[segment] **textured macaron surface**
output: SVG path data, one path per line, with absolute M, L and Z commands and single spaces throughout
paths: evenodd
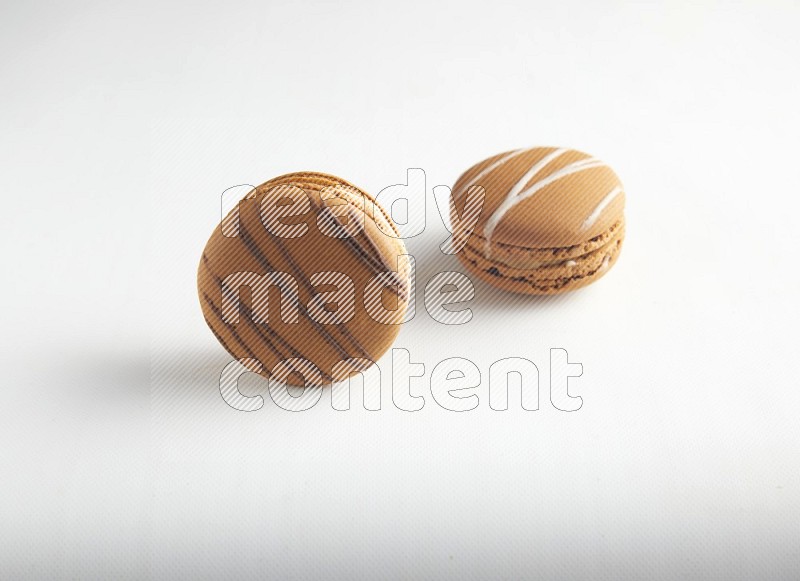
M 320 173 L 298 173 L 274 178 L 251 191 L 213 232 L 205 248 L 198 269 L 198 290 L 204 317 L 221 344 L 236 358 L 259 362 L 258 371 L 267 376 L 279 364 L 283 382 L 295 384 L 319 384 L 344 378 L 352 371 L 364 369 L 381 356 L 395 339 L 409 300 L 409 278 L 398 259 L 406 250 L 392 223 L 372 197 L 342 179 Z
M 484 204 L 474 232 L 486 241 L 487 246 L 496 243 L 531 248 L 557 248 L 578 245 L 599 235 L 621 220 L 624 208 L 625 197 L 621 182 L 613 170 L 601 161 L 585 153 L 573 149 L 549 147 L 538 147 L 507 152 L 488 158 L 468 169 L 457 181 L 453 189 L 454 202 L 460 214 L 463 209 L 467 193 L 473 186 L 481 186 L 485 193 Z

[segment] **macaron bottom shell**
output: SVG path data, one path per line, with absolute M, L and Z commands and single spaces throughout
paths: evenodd
M 625 232 L 624 218 L 598 237 L 606 242 L 598 247 L 588 242 L 589 251 L 575 256 L 575 247 L 545 249 L 503 248 L 504 260 L 499 260 L 492 251 L 487 259 L 481 240 L 473 245 L 474 238 L 456 255 L 471 274 L 493 286 L 511 292 L 536 295 L 553 295 L 577 289 L 592 283 L 606 274 L 616 262 L 621 250 Z M 543 261 L 541 256 L 551 255 L 555 260 Z M 529 267 L 523 267 L 527 260 Z M 510 261 L 515 266 L 508 266 Z

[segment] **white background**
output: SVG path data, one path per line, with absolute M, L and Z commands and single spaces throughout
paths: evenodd
M 0 578 L 532 578 L 796 578 L 800 575 L 800 388 L 796 366 L 799 280 L 797 261 L 800 9 L 796 2 L 583 2 L 412 3 L 6 2 L 0 9 L 0 179 L 3 260 L 0 431 Z M 351 411 L 332 411 L 328 395 L 308 413 L 287 413 L 271 403 L 262 381 L 247 379 L 241 389 L 266 396 L 261 411 L 238 413 L 222 402 L 216 380 L 229 358 L 204 324 L 196 296 L 195 275 L 200 253 L 219 216 L 219 196 L 225 188 L 299 170 L 333 172 L 374 193 L 405 180 L 407 167 L 426 170 L 429 208 L 426 233 L 407 242 L 418 261 L 418 282 L 459 265 L 436 249 L 447 233 L 433 206 L 430 187 L 451 184 L 469 165 L 500 151 L 531 145 L 564 145 L 588 151 L 611 164 L 626 183 L 628 235 L 620 260 L 608 276 L 589 288 L 553 300 L 510 296 L 477 283 L 471 323 L 461 327 L 440 326 L 421 309 L 396 342 L 426 367 L 426 377 L 412 384 L 426 406 L 414 414 L 394 409 L 387 380 L 381 411 L 367 412 L 354 394 Z M 489 409 L 487 381 L 490 363 L 511 355 L 530 358 L 541 370 L 541 409 Z M 448 357 L 469 357 L 483 373 L 478 409 L 460 414 L 440 409 L 429 393 L 432 366 Z M 562 346 L 585 371 L 569 388 L 584 399 L 581 410 L 565 414 L 549 404 L 549 348 Z M 389 359 L 379 362 L 388 381 Z

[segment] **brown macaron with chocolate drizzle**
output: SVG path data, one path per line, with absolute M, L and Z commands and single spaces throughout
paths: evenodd
M 625 195 L 622 184 L 613 170 L 601 161 L 577 150 L 551 147 L 537 147 L 511 151 L 491 157 L 473 166 L 458 179 L 453 189 L 452 221 L 457 230 L 467 224 L 475 225 L 470 232 L 454 232 L 454 238 L 468 238 L 457 256 L 467 269 L 486 282 L 509 291 L 530 294 L 556 294 L 582 287 L 602 277 L 615 263 L 621 250 L 625 227 L 624 213 Z
M 304 172 L 277 177 L 251 190 L 213 231 L 203 253 L 198 270 L 198 290 L 205 321 L 228 352 L 250 369 L 282 383 L 297 385 L 325 385 L 368 368 L 390 347 L 398 333 L 409 302 L 410 272 L 404 245 L 391 219 L 370 195 L 342 179 L 327 174 Z

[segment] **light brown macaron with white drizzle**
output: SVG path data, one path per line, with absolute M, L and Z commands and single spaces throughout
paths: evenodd
M 613 170 L 601 161 L 577 150 L 552 147 L 537 147 L 506 152 L 489 158 L 473 166 L 458 179 L 453 189 L 452 222 L 456 227 L 455 237 L 468 236 L 466 243 L 457 255 L 466 268 L 486 282 L 509 291 L 531 294 L 557 294 L 582 287 L 602 277 L 615 263 L 620 253 L 625 229 L 624 213 L 625 195 L 622 184 Z M 480 214 L 471 232 L 459 232 L 458 228 L 470 223 L 469 214 L 480 210 Z

